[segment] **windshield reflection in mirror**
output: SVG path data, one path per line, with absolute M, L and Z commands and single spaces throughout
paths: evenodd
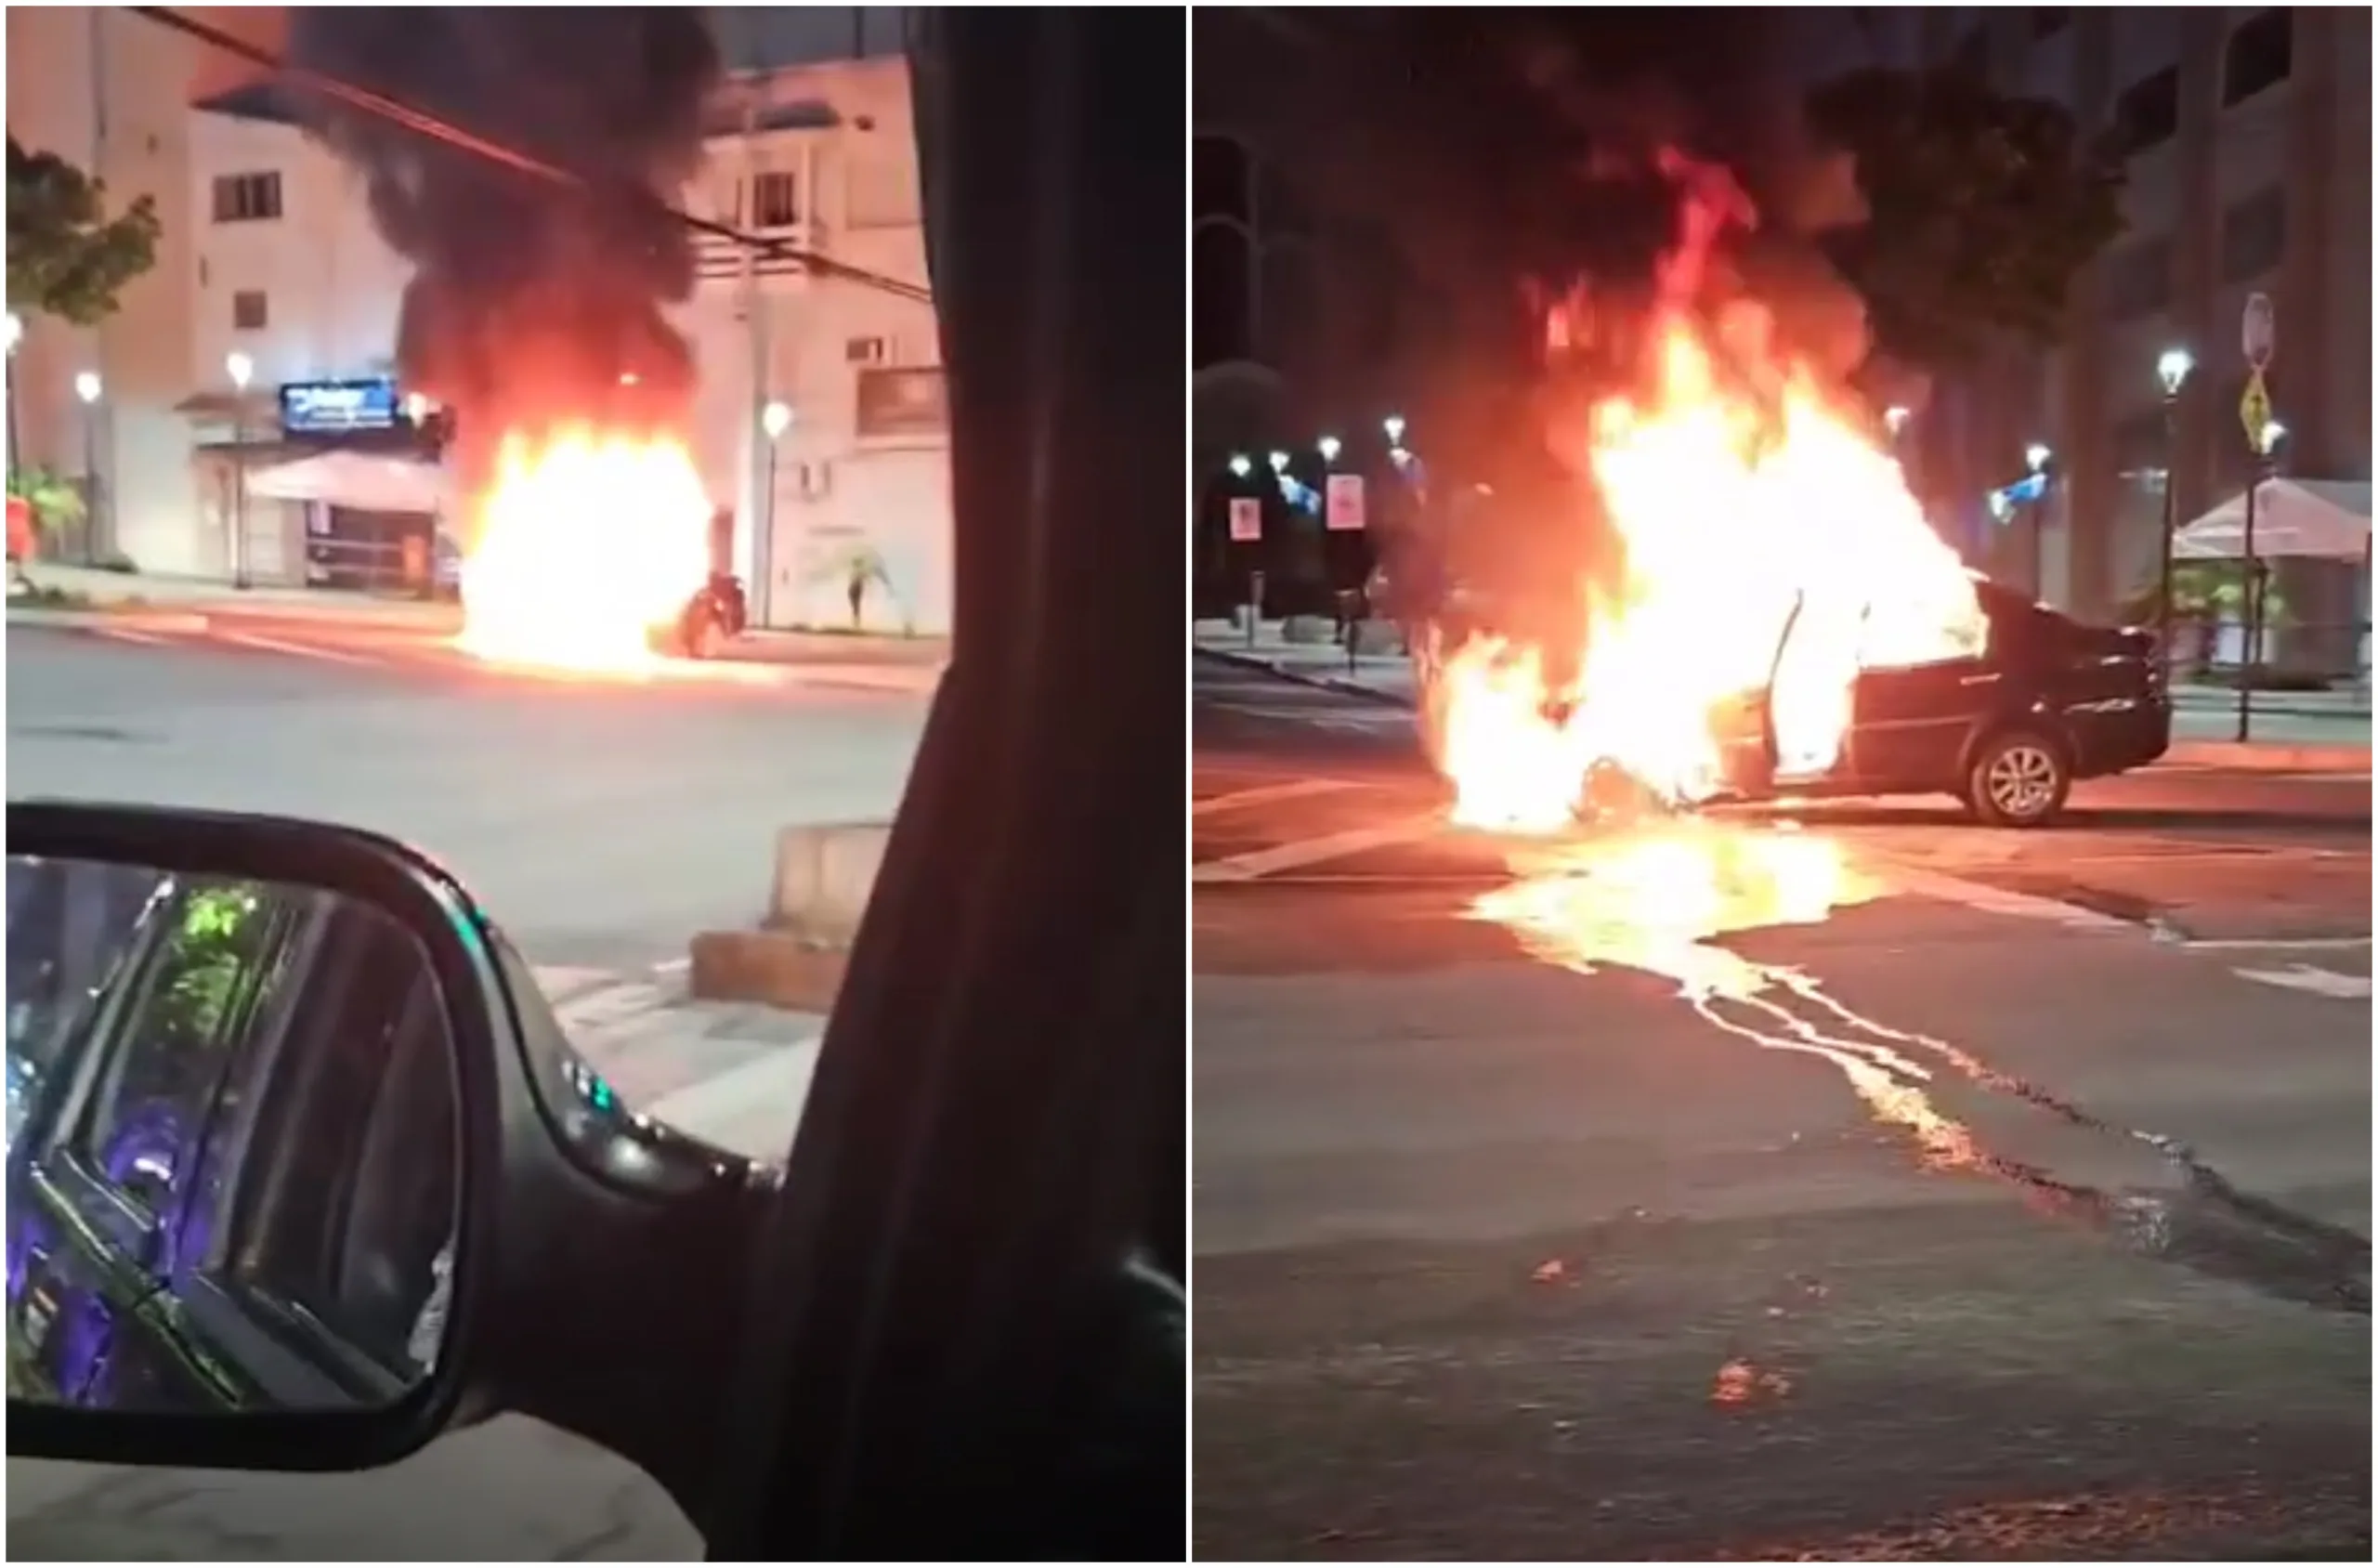
M 146 1412 L 385 1406 L 429 1374 L 442 1347 L 454 1261 L 460 1146 L 452 1037 L 426 954 L 410 932 L 368 904 L 320 890 L 236 878 L 167 875 L 142 868 L 11 858 L 8 869 L 7 1344 L 10 1398 Z

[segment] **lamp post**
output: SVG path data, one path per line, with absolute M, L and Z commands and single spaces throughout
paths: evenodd
M 96 535 L 99 496 L 97 470 L 97 435 L 98 405 L 103 392 L 102 379 L 97 372 L 85 371 L 77 373 L 73 384 L 75 394 L 83 408 L 85 517 L 83 530 L 84 554 L 86 565 L 92 553 L 91 544 Z
M 1892 405 L 1885 410 L 1882 417 L 1888 438 L 1895 443 L 1899 440 L 1911 416 L 1911 411 L 1903 405 Z
M 228 355 L 224 365 L 234 388 L 233 415 L 235 491 L 234 499 L 232 553 L 233 588 L 243 591 L 250 587 L 249 564 L 249 535 L 245 398 L 254 372 L 254 361 L 246 353 L 235 350 Z
M 1399 414 L 1391 414 L 1382 420 L 1382 428 L 1392 446 L 1401 446 L 1407 422 Z
M 2176 346 L 2160 355 L 2156 370 L 2162 395 L 2164 451 L 2158 614 L 2158 650 L 2168 678 L 2173 661 L 2174 600 L 2176 527 L 2176 462 L 2178 451 L 2178 414 L 2180 394 L 2195 366 L 2191 353 Z
M 762 625 L 769 624 L 773 578 L 773 550 L 777 504 L 778 442 L 793 423 L 793 413 L 789 405 L 778 399 L 770 399 L 764 405 L 759 421 L 767 444 L 764 466 L 765 494 L 761 529 L 754 544 L 755 593 Z
M 7 313 L 5 332 L 7 378 L 5 391 L 7 403 L 7 473 L 12 477 L 20 470 L 20 449 L 18 419 L 14 385 L 14 356 L 23 336 L 23 320 L 16 312 Z
M 1334 464 L 1342 448 L 1342 444 L 1337 437 L 1330 435 L 1325 435 L 1315 443 L 1325 464 Z

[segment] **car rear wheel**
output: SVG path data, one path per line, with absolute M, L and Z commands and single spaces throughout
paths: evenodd
M 2071 776 L 2062 750 L 2053 739 L 2035 731 L 2016 728 L 1991 737 L 1974 752 L 1962 795 L 1979 818 L 1993 826 L 2021 828 L 2042 826 L 2060 812 L 2069 795 Z

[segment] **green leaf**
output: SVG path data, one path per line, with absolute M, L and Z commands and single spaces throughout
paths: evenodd
M 116 311 L 123 288 L 153 267 L 160 227 L 152 198 L 143 194 L 114 217 L 109 217 L 106 187 L 55 153 L 29 150 L 11 137 L 7 148 L 7 295 L 11 311 L 50 315 L 78 325 L 91 325 Z

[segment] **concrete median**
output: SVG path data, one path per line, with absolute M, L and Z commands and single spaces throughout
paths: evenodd
M 758 929 L 698 933 L 690 947 L 689 987 L 695 997 L 706 1000 L 749 1001 L 804 1012 L 828 1013 L 840 984 L 847 952 L 872 892 L 891 828 L 885 822 L 800 825 L 780 830 L 768 908 Z

